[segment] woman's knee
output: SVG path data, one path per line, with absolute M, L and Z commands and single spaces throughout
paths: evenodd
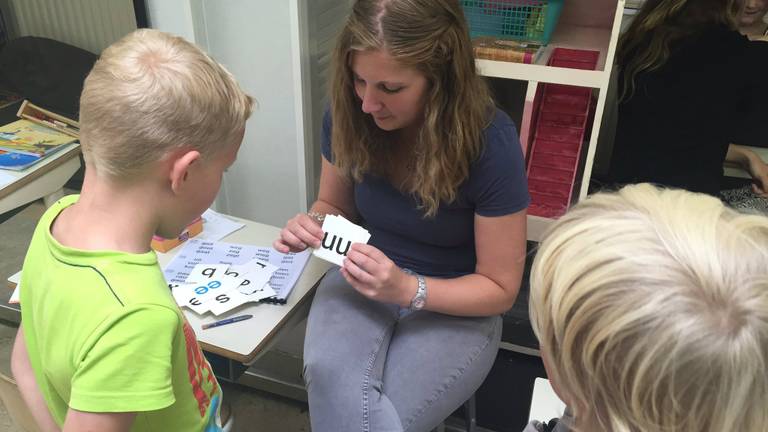
M 362 381 L 362 374 L 350 373 L 340 368 L 338 363 L 332 362 L 326 357 L 304 359 L 303 377 L 310 400 L 317 402 L 322 400 L 324 405 L 334 406 L 337 408 L 344 407 L 349 410 L 361 407 Z

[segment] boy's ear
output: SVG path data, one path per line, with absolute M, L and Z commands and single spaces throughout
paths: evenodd
M 178 194 L 181 190 L 188 178 L 192 165 L 200 161 L 200 153 L 196 150 L 185 150 L 177 153 L 172 156 L 169 177 L 170 182 L 173 193 Z

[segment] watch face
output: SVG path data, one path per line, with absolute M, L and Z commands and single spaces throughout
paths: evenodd
M 418 310 L 423 308 L 425 305 L 425 299 L 422 297 L 418 297 L 413 300 L 413 305 L 412 303 L 413 308 Z

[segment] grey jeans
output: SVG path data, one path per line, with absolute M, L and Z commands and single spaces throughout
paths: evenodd
M 304 349 L 304 378 L 307 385 L 312 432 L 423 432 L 431 430 L 467 400 L 485 379 L 495 359 L 501 336 L 501 320 L 499 316 L 476 318 L 457 317 L 426 311 L 411 312 L 392 305 L 369 300 L 353 289 L 335 268 L 329 271 L 317 291 L 310 311 Z

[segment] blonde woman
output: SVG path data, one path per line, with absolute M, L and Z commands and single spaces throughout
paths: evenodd
M 340 35 L 334 52 L 331 107 L 324 120 L 322 174 L 318 200 L 312 205 L 310 214 L 300 214 L 289 221 L 274 246 L 282 251 L 319 247 L 323 236 L 319 221 L 327 214 L 342 215 L 365 226 L 373 235 L 367 245 L 353 244 L 342 267 L 330 271 L 317 291 L 309 317 L 304 354 L 305 373 L 313 431 L 427 431 L 437 425 L 477 390 L 495 360 L 501 329 L 500 314 L 511 307 L 519 290 L 525 255 L 525 210 L 529 201 L 521 149 L 513 122 L 494 106 L 483 79 L 476 72 L 465 20 L 458 0 L 358 0 Z
M 540 343 L 548 374 L 558 394 L 573 409 L 573 420 L 560 423 L 555 430 L 586 432 L 681 432 L 768 431 L 768 266 L 768 219 L 761 216 L 739 214 L 708 195 L 642 185 L 627 186 L 617 193 L 599 193 L 585 200 L 558 221 L 540 245 L 532 270 L 530 300 L 531 321 Z M 534 422 L 525 431 L 543 431 L 541 424 Z
M 619 103 L 617 129 L 610 170 L 612 180 L 619 184 L 649 182 L 717 195 L 719 191 L 724 161 L 740 165 L 751 174 L 755 184 L 754 193 L 768 197 L 768 166 L 755 154 L 742 146 L 767 146 L 768 142 L 761 142 L 768 88 L 765 72 L 768 68 L 768 44 L 749 40 L 738 32 L 738 20 L 745 6 L 741 0 L 648 0 L 619 42 L 617 60 L 620 70 L 621 99 Z

